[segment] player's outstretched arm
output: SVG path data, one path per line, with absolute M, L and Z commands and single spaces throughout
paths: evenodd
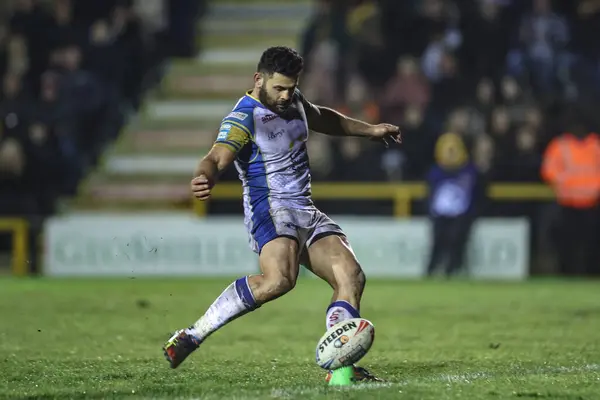
M 344 115 L 330 108 L 319 106 L 307 102 L 309 106 L 305 107 L 309 128 L 314 131 L 334 136 L 348 136 L 365 137 L 383 142 L 387 145 L 391 142 L 401 143 L 401 133 L 399 127 L 389 124 L 381 124 L 373 125 Z
M 201 200 L 206 200 L 210 198 L 210 193 L 218 178 L 221 172 L 225 170 L 235 159 L 235 152 L 224 146 L 215 145 L 206 156 L 201 159 L 195 171 L 194 177 L 191 182 L 191 190 L 195 197 Z

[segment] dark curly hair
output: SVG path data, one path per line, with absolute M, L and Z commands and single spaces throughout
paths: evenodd
M 276 47 L 271 47 L 264 51 L 257 66 L 257 71 L 261 73 L 265 73 L 271 76 L 275 73 L 278 73 L 290 77 L 298 77 L 302 71 L 304 66 L 304 60 L 297 51 L 288 47 L 278 46 Z

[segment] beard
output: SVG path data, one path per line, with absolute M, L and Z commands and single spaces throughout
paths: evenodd
M 274 100 L 269 97 L 268 93 L 264 87 L 261 87 L 259 91 L 259 101 L 264 105 L 270 110 L 277 114 L 281 114 L 285 112 L 289 108 L 292 103 L 291 99 L 290 101 L 280 101 Z

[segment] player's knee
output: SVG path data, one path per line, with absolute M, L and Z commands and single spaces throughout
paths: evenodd
M 260 257 L 262 275 L 261 292 L 266 300 L 272 300 L 288 292 L 294 288 L 298 274 L 297 251 L 297 241 L 282 237 L 274 240 L 270 242 L 264 247 Z
M 273 274 L 265 277 L 265 289 L 274 296 L 280 296 L 290 291 L 295 287 L 297 279 L 290 274 Z
M 288 275 L 282 275 L 279 280 L 277 287 L 282 294 L 286 293 L 290 291 L 295 287 L 297 280 L 296 278 Z

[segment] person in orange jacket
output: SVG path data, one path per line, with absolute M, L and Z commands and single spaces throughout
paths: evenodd
M 575 122 L 571 121 L 570 132 L 562 134 L 552 140 L 545 151 L 541 173 L 542 177 L 554 190 L 560 210 L 556 246 L 558 254 L 560 272 L 567 275 L 600 274 L 600 258 L 598 249 L 600 242 L 598 237 L 600 192 L 600 137 L 595 133 L 590 133 L 580 119 Z

